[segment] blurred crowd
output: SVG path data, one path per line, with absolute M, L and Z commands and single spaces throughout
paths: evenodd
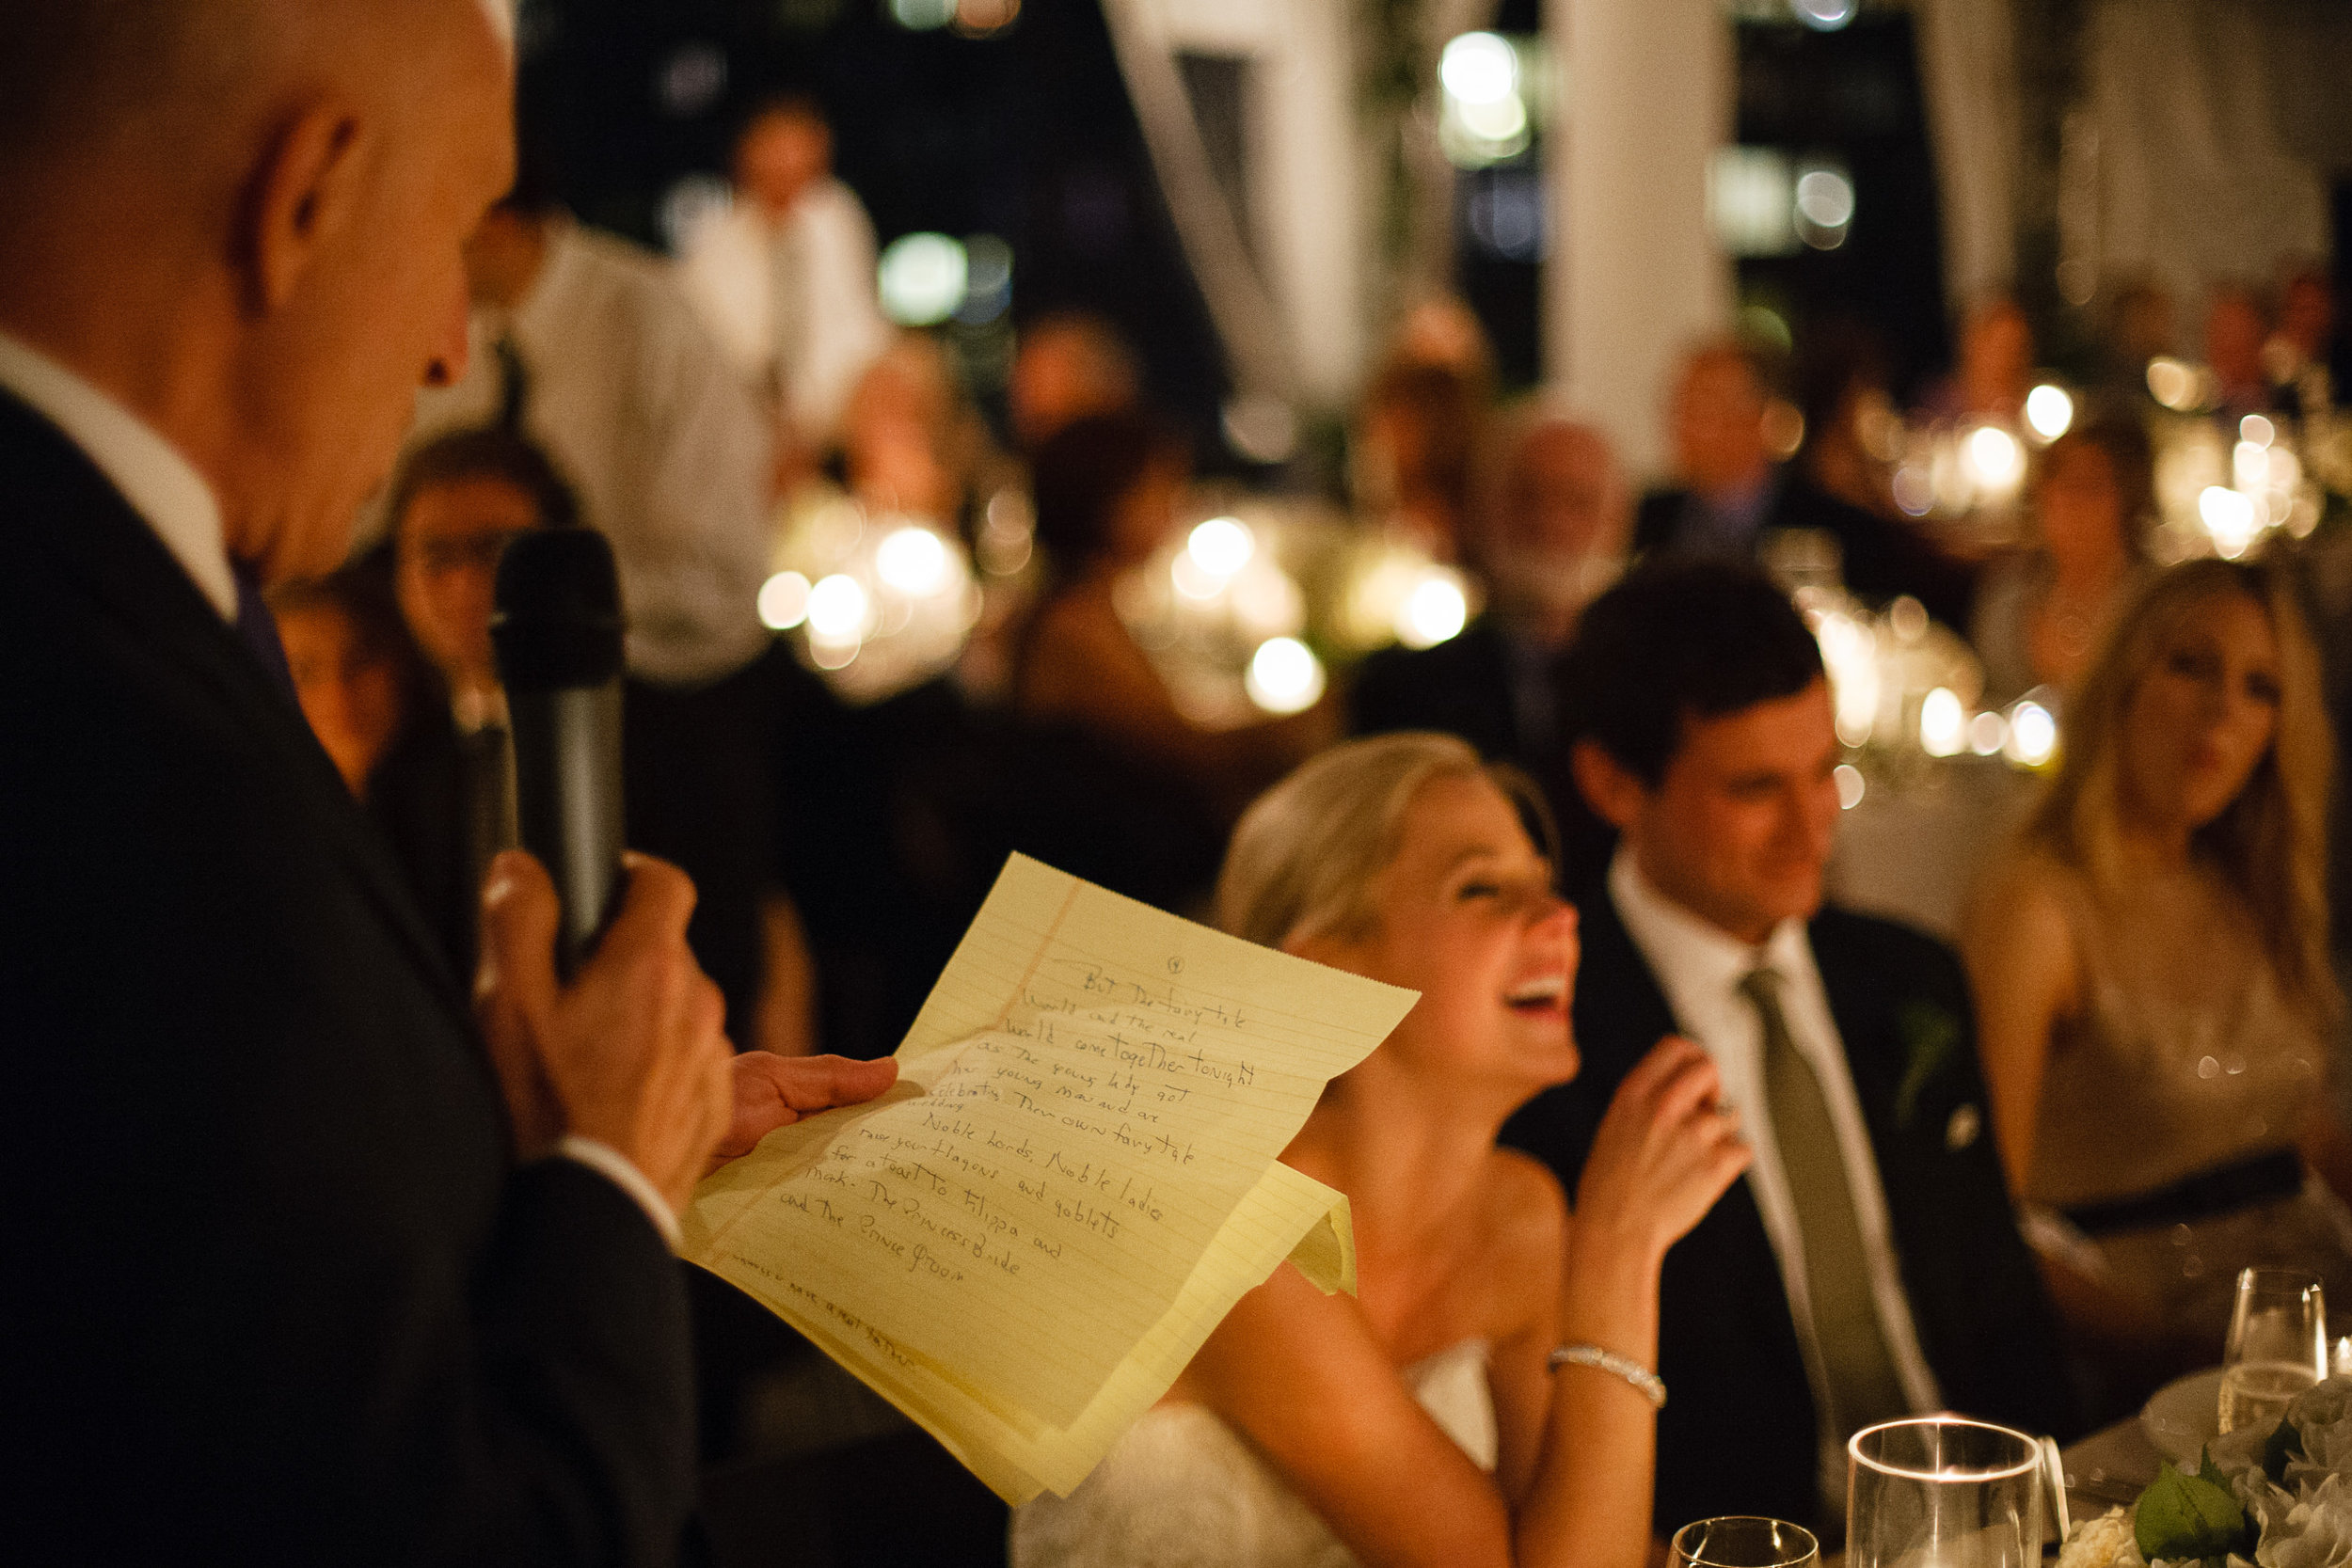
M 1840 805 L 1895 808 L 1975 770 L 2010 781 L 2002 831 L 1953 847 L 1976 896 L 1943 935 L 1960 945 L 2002 1170 L 2062 1320 L 2083 1410 L 2111 1418 L 2213 1351 L 2239 1264 L 2297 1259 L 2352 1289 L 2352 1163 L 2344 1145 L 2331 774 L 2352 654 L 2352 434 L 2332 381 L 2345 347 L 2328 276 L 2290 265 L 2272 289 L 2216 284 L 2192 347 L 2177 337 L 2178 303 L 2145 284 L 2117 289 L 2102 340 L 2070 377 L 2048 372 L 2016 303 L 1979 301 L 1959 325 L 1955 365 L 1906 407 L 1869 331 L 1850 322 L 1696 342 L 1660 398 L 1671 469 L 1645 489 L 1596 421 L 1538 396 L 1502 398 L 1476 319 L 1442 298 L 1406 310 L 1360 395 L 1332 493 L 1204 477 L 1115 327 L 1077 310 L 1023 320 L 998 420 L 985 416 L 944 341 L 889 326 L 874 300 L 875 236 L 855 197 L 830 174 L 830 133 L 814 104 L 770 103 L 743 129 L 733 204 L 670 261 L 575 222 L 526 174 L 471 245 L 472 360 L 459 384 L 429 392 L 365 553 L 274 601 L 305 711 L 351 789 L 386 830 L 461 974 L 472 968 L 481 871 L 515 837 L 512 764 L 489 627 L 499 551 L 528 530 L 588 526 L 613 543 L 629 618 L 626 765 L 630 843 L 679 863 L 702 889 L 691 936 L 742 1049 L 890 1053 L 1010 850 L 1167 908 L 1204 915 L 1229 833 L 1253 798 L 1346 735 L 1441 730 L 1524 774 L 1565 893 L 1604 898 L 1655 776 L 1596 770 L 1586 743 L 1604 731 L 1585 611 L 1615 585 L 1686 561 L 1734 564 L 1776 585 L 1820 643 Z M 1622 626 L 1618 657 L 1673 660 Z

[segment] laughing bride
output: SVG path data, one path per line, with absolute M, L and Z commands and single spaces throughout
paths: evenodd
M 1552 894 L 1550 867 L 1524 825 L 1543 814 L 1530 788 L 1452 737 L 1410 733 L 1352 742 L 1312 760 L 1256 802 L 1236 830 L 1217 888 L 1218 921 L 1232 933 L 1422 993 L 1392 1037 L 1330 1086 L 1283 1159 L 1351 1197 L 1360 1293 L 1326 1297 L 1287 1263 L 1240 1303 L 1169 1391 L 1068 1499 L 1043 1497 L 1016 1514 L 1010 1537 L 1014 1568 L 1342 1568 L 1342 1564 L 1575 1564 L 1579 1568 L 1640 1568 L 1648 1555 L 1658 1382 L 1653 1373 L 1661 1259 L 1747 1164 L 1747 1150 L 1723 1114 L 1714 1067 L 1695 1046 L 1669 1038 L 1625 1082 L 1599 1131 L 1573 1211 L 1544 1166 L 1495 1145 L 1497 1130 L 1523 1101 L 1578 1070 L 1567 1009 L 1578 954 L 1574 911 Z

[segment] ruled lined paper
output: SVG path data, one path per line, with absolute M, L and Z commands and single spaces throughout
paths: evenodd
M 1158 1398 L 1233 1301 L 1290 1255 L 1328 1289 L 1353 1287 L 1344 1197 L 1275 1163 L 1330 1078 L 1362 1059 L 1410 1008 L 1414 994 L 1239 941 L 1013 856 L 900 1048 L 901 1084 L 882 1101 L 786 1128 L 706 1182 L 687 1221 L 688 1255 L 755 1295 L 925 1426 L 1010 1502 L 1075 1485 L 1133 1418 Z

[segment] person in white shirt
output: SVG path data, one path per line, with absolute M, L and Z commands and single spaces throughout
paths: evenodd
M 678 268 L 685 293 L 739 373 L 774 402 L 787 436 L 803 449 L 822 449 L 835 438 L 845 405 L 861 373 L 888 345 L 890 333 L 877 299 L 876 244 L 872 225 L 856 195 L 832 174 L 832 133 L 818 104 L 796 94 L 771 99 L 755 110 L 736 142 L 733 201 L 686 238 Z
M 1866 1425 L 1948 1405 L 2037 1432 L 2068 1430 L 2071 1411 L 2052 1317 L 2013 1219 L 1983 1117 L 1970 998 L 1955 957 L 1931 937 L 1822 905 L 1822 878 L 1838 814 L 1841 752 L 1818 644 L 1781 592 L 1747 566 L 1692 562 L 1641 569 L 1588 608 L 1562 669 L 1565 727 L 1579 789 L 1621 837 L 1606 879 L 1580 905 L 1585 950 L 1573 1010 L 1587 1073 L 1522 1111 L 1504 1135 L 1573 1180 L 1609 1092 L 1663 1034 L 1688 1035 L 1710 1053 L 1756 1155 L 1748 1175 L 1667 1259 L 1658 1370 L 1678 1391 L 1660 1425 L 1657 1519 L 1662 1529 L 1708 1514 L 1763 1513 L 1837 1530 L 1845 1492 L 1845 1439 Z
M 672 687 L 704 684 L 741 669 L 769 645 L 756 616 L 756 594 L 768 572 L 771 436 L 754 401 L 737 382 L 659 259 L 626 240 L 575 224 L 529 169 L 468 243 L 467 266 L 472 303 L 469 366 L 458 381 L 421 392 L 408 449 L 454 428 L 504 422 L 543 449 L 579 498 L 581 520 L 613 544 L 629 626 L 626 654 L 631 674 Z

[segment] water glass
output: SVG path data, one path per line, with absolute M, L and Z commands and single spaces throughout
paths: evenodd
M 1731 1516 L 1694 1521 L 1677 1531 L 1672 1541 L 1672 1568 L 1817 1568 L 1820 1557 L 1818 1541 L 1810 1531 L 1794 1524 L 1765 1517 Z
M 1865 1429 L 1850 1440 L 1847 1568 L 2040 1568 L 2043 1530 L 2044 1450 L 2038 1439 L 2006 1428 L 1945 1415 L 1894 1421 Z
M 2235 1302 L 2225 1348 L 2218 1413 L 2220 1433 L 2245 1428 L 2267 1431 L 2276 1427 L 2296 1396 L 2328 1375 L 2329 1354 L 2322 1285 L 2317 1275 L 2307 1271 L 2247 1268 L 2238 1275 Z

